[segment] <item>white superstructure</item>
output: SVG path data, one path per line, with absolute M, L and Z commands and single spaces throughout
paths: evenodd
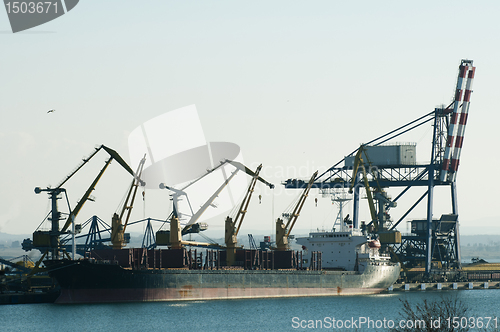
M 334 230 L 332 231 L 323 231 L 311 232 L 308 237 L 302 237 L 296 238 L 296 242 L 302 246 L 305 254 L 304 259 L 304 264 L 309 264 L 311 259 L 312 252 L 321 251 L 322 265 L 322 269 L 336 269 L 350 271 L 357 271 L 362 272 L 370 261 L 377 264 L 385 264 L 389 262 L 389 257 L 385 255 L 380 255 L 378 251 L 379 244 L 370 246 L 369 242 L 376 243 L 371 240 L 359 230 L 355 229 L 338 232 Z

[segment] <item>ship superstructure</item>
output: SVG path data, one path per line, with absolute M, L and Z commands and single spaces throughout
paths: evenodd
M 358 262 L 357 257 L 364 249 L 367 240 L 367 236 L 362 234 L 359 230 L 344 232 L 327 231 L 319 232 L 311 232 L 308 237 L 302 237 L 296 238 L 296 242 L 304 247 L 304 261 L 306 264 L 311 261 L 311 256 L 313 251 L 322 251 L 322 268 L 327 269 L 333 269 L 350 271 L 354 271 L 357 267 Z

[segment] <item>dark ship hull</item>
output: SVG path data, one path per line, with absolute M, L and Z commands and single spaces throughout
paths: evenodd
M 400 270 L 399 264 L 369 264 L 363 272 L 293 269 L 269 269 L 249 270 L 235 268 L 194 270 L 186 268 L 142 268 L 124 267 L 116 262 L 91 260 L 72 260 L 46 261 L 50 275 L 57 280 L 61 288 L 61 294 L 56 302 L 61 303 L 126 302 L 230 299 L 285 297 L 375 294 L 387 289 L 397 280 Z

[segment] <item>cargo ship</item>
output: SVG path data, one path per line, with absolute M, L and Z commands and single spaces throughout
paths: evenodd
M 78 260 L 50 260 L 45 262 L 51 276 L 56 279 L 61 288 L 61 294 L 55 303 L 89 303 L 112 302 L 203 300 L 313 296 L 330 296 L 375 294 L 387 289 L 398 279 L 400 272 L 400 264 L 391 262 L 389 257 L 379 254 L 377 247 L 362 234 L 354 234 L 350 232 L 313 232 L 306 238 L 299 238 L 296 242 L 342 248 L 336 252 L 304 250 L 299 251 L 237 250 L 234 263 L 231 267 L 222 265 L 226 258 L 226 251 L 214 250 L 207 250 L 200 252 L 184 249 L 160 249 L 148 250 L 141 248 L 96 250 L 91 252 L 89 258 Z M 352 259 L 352 270 L 348 268 Z M 336 257 L 338 264 L 332 264 Z
M 139 186 L 143 185 L 141 179 L 143 160 L 135 173 L 115 151 L 105 146 L 100 146 L 56 187 L 35 188 L 35 193 L 47 192 L 52 203 L 50 231 L 35 230 L 32 242 L 28 239 L 23 242 L 24 250 L 37 249 L 44 253 L 37 266 L 43 261 L 50 276 L 56 280 L 62 291 L 56 303 L 83 303 L 202 300 L 282 297 L 376 294 L 391 286 L 399 277 L 400 265 L 390 261 L 389 257 L 381 254 L 368 232 L 352 228 L 312 233 L 307 237 L 297 239 L 297 243 L 303 247 L 301 251 L 291 250 L 289 241 L 294 237 L 290 235 L 318 172 L 314 173 L 290 213 L 284 213 L 276 222 L 276 242 L 271 246 L 258 248 L 254 245 L 248 250 L 237 244 L 237 237 L 257 180 L 271 188 L 275 187 L 259 176 L 262 164 L 254 172 L 238 162 L 227 160 L 180 190 L 160 183 L 158 188 L 172 191 L 172 212 L 168 220 L 170 230 L 158 230 L 153 244 L 144 244 L 140 248 L 126 248 L 126 229 L 134 199 Z M 94 216 L 84 248 L 76 244 L 78 230 L 84 226 L 75 225 L 74 220 L 111 160 L 117 160 L 134 178 L 120 213 L 113 214 L 108 238 L 102 239 Z M 237 214 L 225 219 L 225 244 L 184 241 L 183 235 L 199 232 L 206 228 L 198 221 L 200 216 L 213 202 L 240 169 L 252 177 Z M 59 227 L 59 221 L 63 218 L 56 202 L 67 191 L 61 186 L 100 150 L 105 150 L 111 157 L 75 207 L 70 212 L 63 227 Z M 224 165 L 230 165 L 236 169 L 192 216 L 181 225 L 181 219 L 185 214 L 179 212 L 178 201 L 187 196 L 185 189 Z M 78 249 L 83 258 L 74 259 Z M 71 248 L 66 245 L 71 236 Z M 73 258 L 69 258 L 69 251 L 73 252 Z M 169 249 L 157 249 L 164 246 Z

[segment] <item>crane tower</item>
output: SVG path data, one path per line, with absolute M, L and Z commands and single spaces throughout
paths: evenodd
M 436 108 L 432 111 L 408 123 L 372 140 L 353 151 L 316 178 L 312 187 L 325 192 L 350 188 L 353 193 L 352 220 L 353 228 L 360 228 L 359 214 L 360 204 L 360 188 L 365 188 L 370 201 L 371 223 L 376 227 L 367 227 L 367 231 L 388 239 L 386 243 L 403 263 L 418 265 L 423 264 L 428 276 L 435 265 L 452 269 L 461 267 L 458 207 L 456 181 L 469 110 L 475 71 L 472 60 L 461 60 L 453 100 L 449 105 Z M 394 139 L 425 124 L 432 124 L 433 130 L 430 162 L 421 163 L 416 160 L 415 143 L 404 144 L 392 143 Z M 451 203 L 450 212 L 433 219 L 434 199 L 434 190 L 435 186 L 450 187 Z M 400 216 L 394 219 L 386 213 L 389 207 L 396 207 L 396 203 L 411 189 L 419 187 L 425 189 L 420 197 L 406 209 L 399 204 L 396 210 Z M 412 233 L 408 235 L 387 237 L 385 235 L 397 234 L 397 226 L 403 221 L 410 221 Z M 408 220 L 410 213 L 418 206 L 426 203 L 426 219 Z M 303 188 L 307 185 L 306 181 L 295 179 L 289 179 L 284 182 L 285 188 Z M 394 187 L 403 188 L 394 199 L 386 194 L 387 190 Z M 362 172 L 352 171 L 361 165 Z

